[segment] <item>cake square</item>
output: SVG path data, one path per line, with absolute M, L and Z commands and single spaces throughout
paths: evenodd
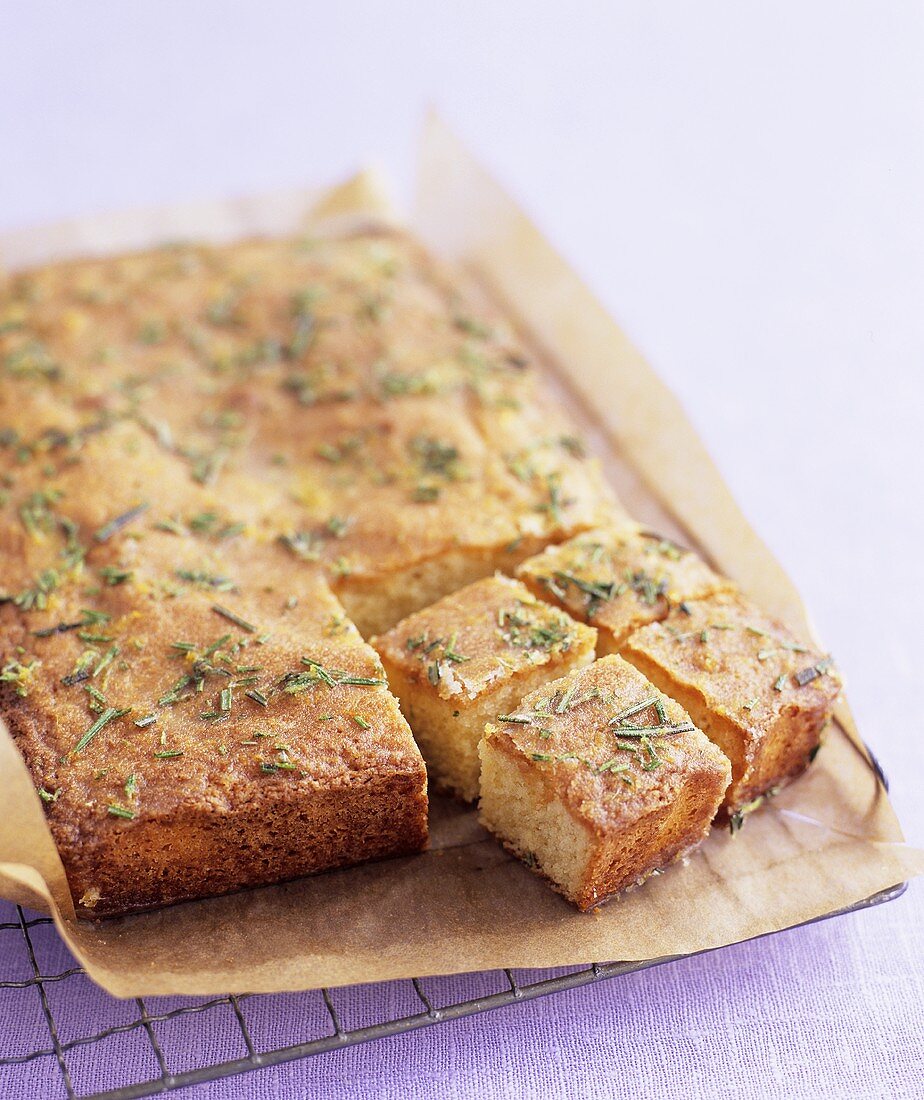
M 0 711 L 32 772 L 81 917 L 110 916 L 420 850 L 427 840 L 426 769 L 376 655 L 352 624 L 317 568 L 295 560 L 279 543 L 252 541 L 224 510 L 225 501 L 186 481 L 174 457 L 146 449 L 137 432 L 118 425 L 88 441 L 75 462 L 48 469 L 40 496 L 26 477 L 12 487 L 6 515 L 0 516 L 0 547 L 17 546 L 24 570 L 5 574 L 11 589 L 0 591 Z M 110 457 L 106 492 L 80 490 L 98 484 Z
M 739 817 L 763 796 L 802 772 L 814 757 L 842 684 L 830 659 L 795 637 L 783 624 L 768 616 L 739 593 L 723 593 L 674 609 L 665 621 L 647 626 L 630 637 L 623 647 L 624 656 L 689 712 L 693 720 L 731 760 L 733 778 L 725 797 L 726 811 Z
M 733 587 L 731 582 L 712 571 L 698 555 L 632 522 L 628 521 L 584 533 L 546 550 L 522 563 L 514 573 L 537 594 L 558 604 L 579 620 L 591 623 L 598 629 L 598 653 L 603 654 L 618 652 L 629 634 L 643 625 L 665 618 L 672 606 Z
M 387 633 L 371 640 L 381 657 L 392 690 L 397 696 L 427 763 L 432 780 L 464 799 L 473 800 L 478 796 L 479 759 L 477 749 L 487 720 L 501 713 L 542 682 L 594 660 L 595 630 L 572 620 L 566 613 L 535 598 L 523 584 L 501 574 L 476 582 L 405 619 Z
M 529 694 L 509 713 L 489 724 L 481 744 L 480 820 L 503 844 L 583 911 L 617 893 L 641 882 L 694 848 L 705 837 L 731 776 L 729 761 L 693 724 L 686 712 L 620 657 L 611 654 Z

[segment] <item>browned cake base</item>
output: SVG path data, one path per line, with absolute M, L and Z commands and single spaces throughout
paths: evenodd
M 295 794 L 283 784 L 268 787 L 247 806 L 206 806 L 144 818 L 133 828 L 123 821 L 83 839 L 66 824 L 56 823 L 51 830 L 60 849 L 66 853 L 66 873 L 79 917 L 100 918 L 146 910 L 200 897 L 219 895 L 257 884 L 282 881 L 378 859 L 407 855 L 421 850 L 427 844 L 427 799 L 418 774 L 354 776 L 348 785 Z

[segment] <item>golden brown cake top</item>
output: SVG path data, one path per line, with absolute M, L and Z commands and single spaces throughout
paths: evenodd
M 398 668 L 410 679 L 428 687 L 444 699 L 471 700 L 516 675 L 539 666 L 548 666 L 551 675 L 564 654 L 574 651 L 593 652 L 596 631 L 570 618 L 566 613 L 535 598 L 523 584 L 500 574 L 474 583 L 409 616 L 384 635 L 371 641 L 385 660 Z
M 698 598 L 732 585 L 714 572 L 697 555 L 629 521 L 588 532 L 548 549 L 523 563 L 516 573 L 536 589 L 555 599 L 573 615 L 610 633 L 618 645 L 635 628 L 666 616 L 671 605 Z
M 513 713 L 498 716 L 488 730 L 493 742 L 504 744 L 547 775 L 550 785 L 575 814 L 602 830 L 672 801 L 691 776 L 706 769 L 731 774 L 728 761 L 696 727 L 678 704 L 654 688 L 642 674 L 618 656 L 610 655 L 528 694 Z
M 66 604 L 55 611 L 64 617 L 42 629 L 61 632 L 28 641 L 14 663 L 6 665 L 5 708 L 55 820 L 101 829 L 108 818 L 178 814 L 188 807 L 225 808 L 276 792 L 356 781 L 364 775 L 417 770 L 420 759 L 374 652 L 362 642 L 325 586 L 305 573 L 298 583 L 255 591 L 244 586 L 218 592 L 188 592 L 180 599 L 160 599 L 130 582 L 118 584 L 86 611 Z M 236 579 L 240 571 L 224 562 L 223 576 Z
M 178 475 L 179 459 L 165 454 L 135 425 L 127 421 L 86 439 L 79 462 L 61 461 L 52 474 L 26 464 L 10 490 L 9 508 L 0 511 L 0 550 L 4 563 L 0 610 L 3 656 L 0 666 L 0 705 L 31 767 L 54 824 L 73 833 L 124 826 L 126 821 L 231 805 L 311 786 L 361 781 L 364 775 L 423 770 L 419 754 L 387 685 L 377 654 L 361 640 L 317 568 L 301 561 L 257 526 L 230 518 L 221 494 Z M 238 515 L 250 515 L 238 496 Z
M 135 255 L 54 265 L 0 280 L 0 471 L 18 482 L 24 466 L 80 462 L 88 439 L 121 420 L 134 423 L 181 466 L 186 481 L 216 490 L 236 509 L 240 497 L 263 526 L 289 538 L 293 554 L 319 562 L 332 579 L 381 575 L 456 548 L 504 545 L 527 535 L 556 538 L 595 523 L 614 505 L 598 471 L 554 412 L 544 407 L 530 359 L 504 319 L 471 302 L 410 238 L 393 231 L 369 231 L 346 236 L 251 241 L 222 249 L 180 245 Z
M 831 658 L 800 642 L 785 626 L 765 614 L 743 596 L 725 592 L 673 611 L 665 621 L 645 627 L 630 638 L 625 649 L 630 658 L 635 653 L 661 667 L 676 681 L 697 689 L 710 709 L 756 735 L 764 733 L 781 714 L 798 710 L 830 711 L 841 689 L 841 681 Z

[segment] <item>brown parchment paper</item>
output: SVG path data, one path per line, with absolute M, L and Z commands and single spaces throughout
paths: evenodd
M 76 920 L 62 867 L 29 776 L 5 728 L 0 724 L 0 895 L 51 912 L 64 939 L 92 978 L 118 997 L 280 991 L 504 967 L 545 967 L 610 960 L 640 961 L 716 948 L 829 914 L 924 871 L 924 853 L 905 845 L 896 818 L 866 756 L 845 704 L 812 770 L 754 815 L 736 837 L 718 829 L 688 861 L 591 914 L 579 914 L 484 834 L 470 809 L 434 797 L 431 812 L 431 848 L 423 854 L 97 924 Z M 429 120 L 424 140 L 418 204 L 412 227 L 435 251 L 468 267 L 484 287 L 502 299 L 548 365 L 550 378 L 600 457 L 625 504 L 636 516 L 697 547 L 765 606 L 801 630 L 809 629 L 800 598 L 769 552 L 750 529 L 674 398 L 576 276 L 505 193 L 479 167 L 436 119 Z M 14 268 L 65 256 L 135 248 L 182 237 L 222 241 L 256 233 L 287 233 L 331 217 L 392 216 L 375 179 L 365 174 L 341 188 L 89 219 L 56 228 L 0 237 L 0 262 Z

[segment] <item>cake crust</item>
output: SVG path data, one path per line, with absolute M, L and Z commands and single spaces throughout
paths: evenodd
M 428 764 L 431 777 L 441 786 L 469 801 L 477 798 L 479 767 L 477 749 L 487 718 L 495 716 L 539 684 L 589 662 L 594 658 L 595 631 L 537 598 L 522 583 L 501 574 L 475 582 L 402 621 L 386 634 L 372 640 Z
M 417 850 L 427 842 L 425 768 L 375 653 L 363 641 L 318 572 L 296 568 L 281 547 L 261 548 L 239 539 L 222 548 L 158 530 L 158 511 L 139 520 L 133 537 L 89 551 L 81 565 L 86 586 L 54 591 L 46 609 L 31 611 L 27 626 L 7 624 L 19 643 L 0 690 L 0 708 L 39 788 L 80 915 L 106 916 Z M 105 575 L 119 580 L 102 585 L 89 602 L 85 595 Z M 9 603 L 0 613 L 11 619 Z
M 656 690 L 638 671 L 617 656 L 607 656 L 525 697 L 514 712 L 489 725 L 481 745 L 481 820 L 508 848 L 545 876 L 579 908 L 587 909 L 649 876 L 698 844 L 706 834 L 730 778 L 730 764 L 674 701 Z
M 630 634 L 646 624 L 665 618 L 673 606 L 734 587 L 731 582 L 715 573 L 695 554 L 627 519 L 586 533 L 549 548 L 519 565 L 516 574 L 539 596 L 557 603 L 577 619 L 593 624 L 598 630 L 598 653 L 617 653 Z
M 738 593 L 723 593 L 673 611 L 664 622 L 649 626 L 632 635 L 623 647 L 624 656 L 660 688 L 682 703 L 697 723 L 732 760 L 733 778 L 724 802 L 726 813 L 740 813 L 761 797 L 803 772 L 812 760 L 842 686 L 831 659 L 799 641 L 784 625 L 768 616 Z

